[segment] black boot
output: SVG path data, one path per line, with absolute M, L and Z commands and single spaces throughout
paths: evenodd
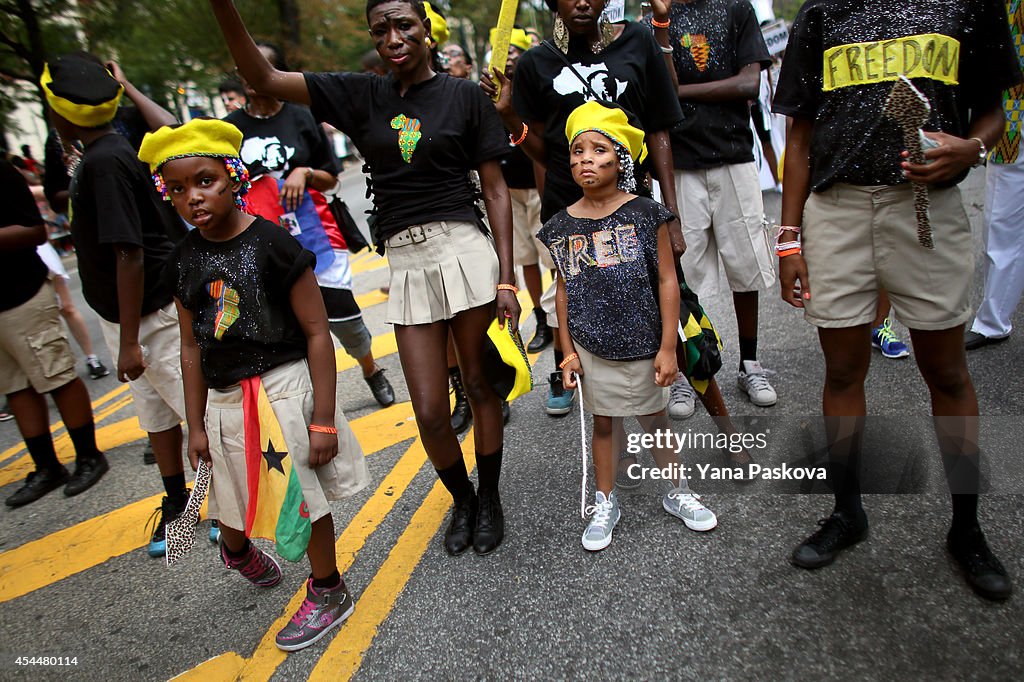
M 542 351 L 553 342 L 554 338 L 552 329 L 547 325 L 545 313 L 540 309 L 535 309 L 535 316 L 537 321 L 535 333 L 527 348 L 528 353 L 538 353 Z
M 474 528 L 477 524 L 478 504 L 477 494 L 465 497 L 461 500 L 456 500 L 452 511 L 450 523 L 445 534 L 444 543 L 446 551 L 452 556 L 460 554 L 473 545 Z
M 460 435 L 468 430 L 472 422 L 472 414 L 466 394 L 462 383 L 460 370 L 456 367 L 449 369 L 450 380 L 451 386 L 455 396 L 455 403 L 452 411 L 451 420 L 451 427 L 455 431 L 456 435 Z
M 481 488 L 479 492 L 479 505 L 473 543 L 474 551 L 478 554 L 488 554 L 494 550 L 501 544 L 504 534 L 504 517 L 499 494 L 497 489 Z

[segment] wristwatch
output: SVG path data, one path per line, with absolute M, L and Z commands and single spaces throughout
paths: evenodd
M 974 137 L 969 139 L 979 142 L 979 151 L 977 160 L 972 167 L 977 167 L 985 164 L 988 152 L 987 148 L 983 140 L 977 137 Z

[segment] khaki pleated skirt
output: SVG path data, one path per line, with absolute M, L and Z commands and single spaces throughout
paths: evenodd
M 592 354 L 576 342 L 575 347 L 583 371 L 581 391 L 585 410 L 597 416 L 621 417 L 651 415 L 667 408 L 669 389 L 658 386 L 655 380 L 654 359 L 627 361 L 608 360 Z
M 441 221 L 412 227 L 387 239 L 386 252 L 390 268 L 390 289 L 386 320 L 393 324 L 409 325 L 424 324 L 450 319 L 460 312 L 492 302 L 495 298 L 499 269 L 498 259 L 492 239 L 481 232 L 475 223 L 462 221 Z

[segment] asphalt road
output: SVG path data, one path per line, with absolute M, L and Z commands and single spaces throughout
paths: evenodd
M 807 483 L 762 481 L 749 485 L 694 480 L 721 522 L 713 533 L 695 534 L 660 509 L 658 480 L 622 494 L 623 516 L 610 549 L 591 555 L 581 548 L 579 414 L 556 420 L 543 413 L 550 350 L 537 359 L 537 388 L 512 405 L 502 482 L 508 529 L 505 545 L 489 557 L 445 555 L 440 540 L 449 502 L 419 446 L 397 355 L 377 289 L 387 282 L 384 261 L 364 254 L 353 261 L 375 352 L 397 390 L 400 404 L 379 411 L 352 362 L 338 376 L 346 391 L 343 407 L 364 446 L 374 481 L 365 492 L 333 506 L 340 564 L 357 599 L 356 613 L 335 635 L 305 651 L 285 656 L 271 642 L 302 583 L 307 566 L 286 563 L 283 584 L 262 592 L 219 565 L 215 550 L 202 537 L 188 559 L 173 567 L 147 557 L 145 524 L 162 491 L 156 467 L 144 465 L 133 408 L 114 376 L 88 384 L 112 470 L 95 488 L 71 500 L 56 492 L 22 509 L 0 511 L 0 679 L 166 680 L 182 673 L 185 679 L 534 679 L 603 678 L 764 679 L 1015 679 L 1024 663 L 1024 610 L 1020 596 L 1000 605 L 983 602 L 967 589 L 942 547 L 949 511 L 930 427 L 928 396 L 911 360 L 874 359 L 868 380 L 869 430 L 867 446 L 879 485 L 866 502 L 873 535 L 829 568 L 810 573 L 788 565 L 787 554 L 829 509 L 829 498 Z M 778 406 L 764 410 L 748 404 L 735 385 L 735 324 L 727 296 L 703 301 L 727 343 L 720 379 L 727 403 L 747 432 L 767 434 L 768 447 L 753 454 L 767 464 L 811 462 L 823 444 L 819 424 L 822 362 L 814 331 L 772 291 L 762 297 L 760 355 L 780 395 Z M 1018 337 L 968 356 L 981 404 L 989 489 L 980 510 L 992 544 L 1013 576 L 1024 577 L 1019 442 L 1024 405 L 1017 365 L 1024 341 Z M 28 469 L 14 422 L 0 423 L 0 496 L 11 495 Z M 982 171 L 975 171 L 963 186 L 979 259 L 974 300 L 980 296 Z M 363 184 L 355 168 L 347 173 L 347 200 L 361 218 Z M 715 432 L 701 408 L 691 420 L 674 423 L 679 432 Z M 717 462 L 718 450 L 686 450 L 687 464 Z M 82 300 L 76 276 L 72 287 L 100 346 L 99 328 Z M 75 663 L 56 667 L 32 658 L 71 657 Z M 778 216 L 778 195 L 766 194 L 767 213 Z

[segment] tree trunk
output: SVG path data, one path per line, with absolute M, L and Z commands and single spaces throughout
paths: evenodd
M 28 54 L 26 60 L 34 77 L 34 84 L 44 110 L 44 117 L 48 114 L 49 107 L 46 98 L 39 81 L 45 63 L 46 53 L 38 16 L 30 0 L 17 0 L 16 5 L 18 9 L 17 13 L 22 20 L 26 33 Z

